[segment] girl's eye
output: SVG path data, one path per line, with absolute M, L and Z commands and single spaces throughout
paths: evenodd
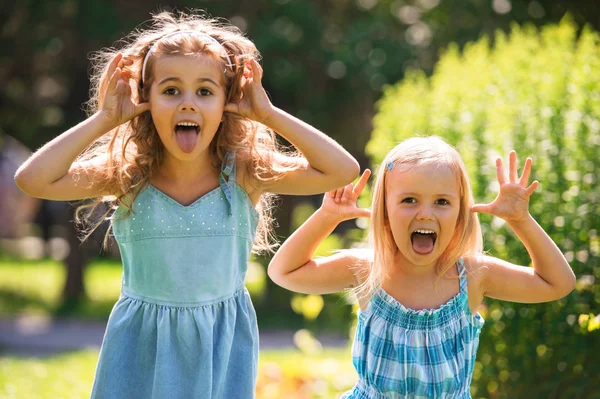
M 212 93 L 209 89 L 203 88 L 199 90 L 199 94 L 202 96 L 208 96 L 212 95 Z
M 170 96 L 174 95 L 179 94 L 179 90 L 175 88 L 166 88 L 163 93 L 169 96 Z
M 450 205 L 450 202 L 448 200 L 444 199 L 438 199 L 437 201 L 436 199 L 436 204 L 441 205 Z
M 415 198 L 409 197 L 410 198 L 406 198 L 402 200 L 402 203 L 406 203 L 413 204 L 417 202 Z

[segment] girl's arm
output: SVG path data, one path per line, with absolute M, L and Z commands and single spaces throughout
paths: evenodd
M 573 272 L 559 248 L 528 212 L 529 198 L 539 183 L 535 181 L 527 188 L 532 160 L 527 158 L 522 176 L 517 180 L 517 168 L 516 153 L 512 150 L 509 157 L 509 182 L 506 181 L 501 159 L 496 162 L 498 180 L 500 184 L 500 194 L 491 204 L 474 206 L 472 211 L 489 213 L 505 220 L 523 243 L 531 258 L 533 267 L 518 266 L 493 257 L 483 256 L 472 258 L 471 263 L 483 271 L 481 282 L 484 295 L 490 297 L 514 302 L 533 303 L 551 301 L 564 297 L 574 289 L 576 280 Z
M 114 128 L 149 109 L 149 103 L 134 104 L 131 98 L 131 89 L 129 85 L 129 72 L 123 69 L 132 62 L 124 59 L 119 53 L 109 64 L 108 73 L 110 77 L 101 110 L 86 120 L 57 137 L 35 152 L 18 170 L 15 176 L 15 181 L 19 188 L 27 194 L 36 197 L 54 200 L 74 200 L 101 196 L 109 194 L 104 177 L 103 167 L 107 154 L 103 154 L 96 162 L 90 161 L 85 163 L 75 162 L 76 158 L 93 142 Z
M 344 187 L 325 194 L 322 206 L 299 228 L 286 240 L 270 262 L 268 269 L 269 277 L 277 284 L 291 291 L 310 294 L 324 294 L 338 292 L 357 285 L 357 271 L 366 263 L 348 251 L 331 256 L 313 259 L 314 252 L 322 241 L 328 237 L 340 222 L 358 217 L 365 217 L 370 216 L 370 211 L 366 209 L 361 209 L 356 206 L 356 201 L 363 189 L 370 175 L 370 171 L 366 169 L 355 187 L 351 184 Z
M 345 150 L 331 138 L 304 122 L 273 106 L 270 102 L 262 86 L 262 69 L 256 60 L 250 59 L 246 65 L 242 84 L 243 92 L 243 99 L 238 103 L 228 104 L 225 109 L 261 123 L 272 129 L 291 143 L 304 155 L 308 163 L 287 174 L 281 179 L 274 182 L 267 187 L 262 187 L 260 190 L 283 194 L 300 194 L 304 195 L 321 193 L 348 184 L 358 175 L 360 168 L 357 161 Z

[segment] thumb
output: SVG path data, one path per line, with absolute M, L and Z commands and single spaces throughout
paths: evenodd
M 471 211 L 474 212 L 486 213 L 490 214 L 492 213 L 492 209 L 491 204 L 476 204 L 471 207 Z
M 147 103 L 143 103 L 136 105 L 135 104 L 135 108 L 134 112 L 135 116 L 138 116 L 147 111 L 150 111 L 150 107 L 151 109 L 149 102 L 145 102 Z
M 239 114 L 239 105 L 235 103 L 228 103 L 224 108 L 224 112 L 230 112 L 234 113 Z
M 371 217 L 371 210 L 366 208 L 359 208 L 357 213 L 357 217 Z

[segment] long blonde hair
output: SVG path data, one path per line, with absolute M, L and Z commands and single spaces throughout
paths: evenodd
M 368 238 L 369 244 L 373 251 L 373 259 L 365 281 L 356 288 L 359 297 L 369 297 L 381 284 L 388 269 L 392 264 L 397 248 L 389 224 L 386 206 L 386 178 L 391 166 L 406 166 L 415 167 L 428 164 L 443 165 L 450 168 L 455 174 L 459 183 L 460 209 L 454 234 L 445 250 L 436 263 L 436 269 L 438 276 L 442 276 L 463 256 L 482 252 L 482 235 L 479 221 L 476 213 L 470 211 L 474 202 L 467 172 L 464 164 L 458 152 L 441 138 L 435 136 L 410 138 L 402 142 L 390 151 L 386 156 L 376 172 L 376 178 L 373 190 L 372 212 Z
M 107 72 L 109 63 L 119 51 L 134 64 L 128 67 L 131 73 L 132 99 L 140 103 L 149 101 L 153 66 L 159 57 L 173 55 L 200 54 L 209 56 L 222 65 L 224 72 L 226 102 L 237 102 L 242 96 L 240 82 L 245 62 L 250 58 L 260 59 L 260 55 L 255 45 L 235 26 L 201 15 L 180 13 L 176 15 L 166 12 L 151 16 L 150 26 L 137 29 L 124 39 L 118 42 L 116 48 L 102 49 L 92 55 L 91 97 L 87 104 L 88 113 L 92 114 L 100 110 L 109 78 Z M 102 160 L 101 170 L 113 196 L 95 199 L 92 203 L 81 206 L 77 211 L 76 220 L 86 227 L 86 238 L 120 204 L 129 207 L 137 195 L 148 183 L 163 161 L 165 149 L 157 133 L 149 111 L 111 131 L 93 143 L 79 157 L 77 161 Z M 246 166 L 246 175 L 257 182 L 266 183 L 280 179 L 285 173 L 298 167 L 299 155 L 296 151 L 284 150 L 278 144 L 274 133 L 263 125 L 232 113 L 223 113 L 223 121 L 209 146 L 209 151 L 216 166 L 221 163 L 228 152 L 235 152 L 239 161 Z M 260 218 L 254 246 L 254 252 L 273 250 L 275 240 L 272 230 L 272 194 L 262 194 L 258 209 Z M 107 210 L 99 220 L 92 220 L 95 208 L 102 204 L 107 204 Z M 145 78 L 141 76 L 143 62 L 153 44 L 157 44 L 148 56 Z M 163 37 L 178 31 L 198 31 L 204 35 L 183 34 Z M 211 37 L 221 44 L 222 48 L 204 34 Z

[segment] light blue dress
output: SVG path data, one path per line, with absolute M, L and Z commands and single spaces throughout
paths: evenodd
M 477 313 L 473 315 L 468 306 L 467 277 L 463 258 L 457 262 L 457 270 L 460 277 L 460 290 L 458 294 L 437 309 L 425 310 L 408 309 L 381 288 L 372 297 L 366 310 L 359 315 L 352 351 L 353 363 L 360 378 L 355 387 L 344 395 L 345 399 L 471 399 L 470 389 L 480 333 L 485 320 Z
M 159 399 L 197 398 L 210 399 L 255 397 L 258 356 L 258 332 L 255 311 L 243 283 L 258 221 L 258 215 L 247 194 L 235 181 L 235 155 L 228 154 L 223 163 L 219 186 L 188 206 L 183 206 L 150 184 L 140 192 L 133 205 L 134 213 L 124 218 L 126 209 L 122 206 L 116 210 L 113 220 L 114 235 L 119 245 L 124 270 L 121 296 L 111 312 L 102 346 L 91 397 L 97 399 Z

